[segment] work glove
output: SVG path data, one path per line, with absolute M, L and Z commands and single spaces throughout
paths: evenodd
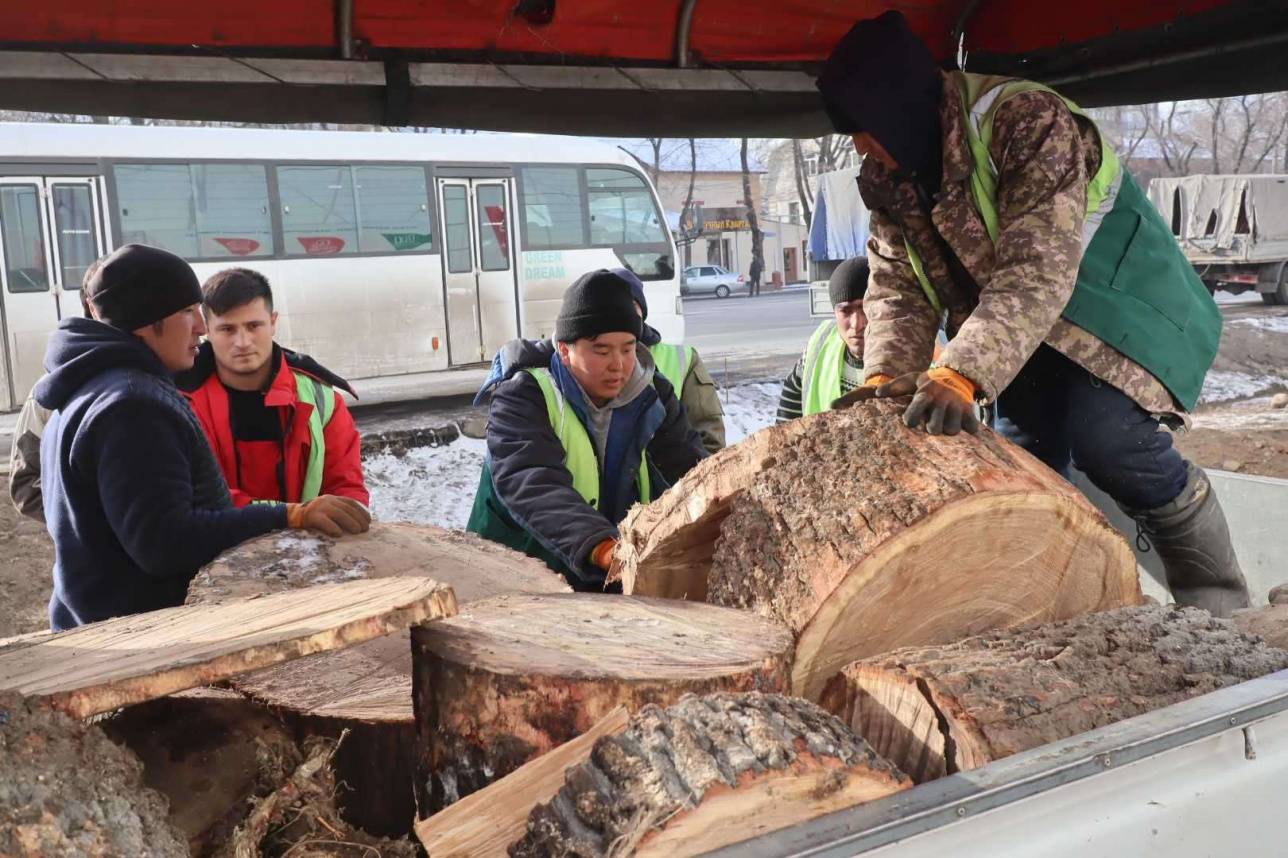
M 848 408 L 857 403 L 875 398 L 877 388 L 891 381 L 893 377 L 883 374 L 875 374 L 868 377 L 861 386 L 847 393 L 833 401 L 830 407 L 834 410 L 842 410 Z
M 924 424 L 929 434 L 955 435 L 963 429 L 972 434 L 978 432 L 979 424 L 974 405 L 975 385 L 953 369 L 937 366 L 924 373 L 909 373 L 871 388 L 868 384 L 882 376 L 873 376 L 861 387 L 833 402 L 833 408 L 844 408 L 873 398 L 914 397 L 903 415 L 906 425 L 914 429 Z
M 345 533 L 356 534 L 366 532 L 370 527 L 371 513 L 362 503 L 350 498 L 331 495 L 323 495 L 305 503 L 287 504 L 287 523 L 289 528 L 316 530 L 333 537 L 342 537 Z
M 913 398 L 904 414 L 904 423 L 913 429 L 924 424 L 928 434 L 957 435 L 962 429 L 973 434 L 978 433 L 979 423 L 975 408 L 976 386 L 963 375 L 947 367 L 935 367 L 915 378 L 914 390 L 907 390 L 913 383 L 911 373 L 877 389 L 877 397 L 898 396 L 913 392 Z

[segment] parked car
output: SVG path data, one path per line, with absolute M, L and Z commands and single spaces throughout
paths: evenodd
M 729 271 L 718 265 L 689 266 L 682 271 L 680 290 L 682 296 L 714 294 L 717 298 L 725 298 L 737 291 L 746 291 L 747 285 L 744 276 Z

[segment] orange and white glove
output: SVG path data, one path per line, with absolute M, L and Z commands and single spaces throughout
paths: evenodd
M 876 398 L 876 389 L 892 380 L 890 376 L 882 374 L 875 374 L 866 378 L 862 385 L 834 400 L 831 405 L 832 410 L 840 410 L 848 408 L 860 402 Z
M 591 563 L 606 572 L 610 571 L 613 561 L 613 554 L 617 544 L 617 540 L 613 538 L 606 538 L 599 543 L 592 551 L 590 557 Z
M 366 532 L 370 527 L 371 515 L 367 507 L 352 498 L 329 495 L 322 495 L 308 502 L 286 504 L 288 528 L 316 530 L 333 537 L 342 537 L 345 533 L 356 534 Z
M 974 405 L 977 392 L 975 384 L 956 371 L 946 367 L 934 367 L 916 377 L 913 399 L 904 413 L 904 421 L 911 429 L 923 425 L 929 434 L 955 435 L 964 430 L 973 434 L 978 432 L 979 424 Z M 906 394 L 902 390 L 911 374 L 878 389 L 877 397 Z M 901 382 L 898 394 L 892 389 Z

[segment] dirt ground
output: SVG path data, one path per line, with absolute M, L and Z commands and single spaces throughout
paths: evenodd
M 0 503 L 0 638 L 48 628 L 47 608 L 52 586 L 53 549 L 43 525 L 20 516 L 8 501 L 7 491 Z

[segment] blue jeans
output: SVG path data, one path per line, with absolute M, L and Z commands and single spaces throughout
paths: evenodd
M 1139 510 L 1158 508 L 1174 500 L 1186 484 L 1189 464 L 1173 446 L 1171 434 L 1161 429 L 1158 421 L 1123 392 L 1096 377 L 1044 343 L 1036 351 L 1009 386 L 997 397 L 995 430 L 1068 478 L 1070 462 L 1086 474 L 1090 481 L 1120 504 Z

